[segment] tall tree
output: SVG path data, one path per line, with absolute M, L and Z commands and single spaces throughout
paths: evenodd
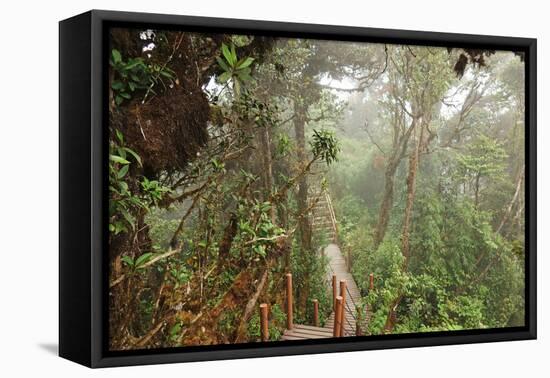
M 401 271 L 407 273 L 410 259 L 410 233 L 412 214 L 416 191 L 417 177 L 421 154 L 427 152 L 429 144 L 437 137 L 436 132 L 430 128 L 434 112 L 439 111 L 439 104 L 450 85 L 453 76 L 449 67 L 448 56 L 442 52 L 433 53 L 425 49 L 420 49 L 413 52 L 412 48 L 407 48 L 400 62 L 396 64 L 396 69 L 402 78 L 404 84 L 400 97 L 396 97 L 401 110 L 410 118 L 410 129 L 415 141 L 413 148 L 409 153 L 408 164 L 408 172 L 406 180 L 406 198 L 401 238 L 401 249 L 403 260 Z M 399 293 L 389 308 L 385 327 L 387 331 L 392 331 L 395 320 L 395 311 L 402 298 L 402 293 Z

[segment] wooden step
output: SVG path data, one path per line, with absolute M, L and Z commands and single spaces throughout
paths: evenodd
M 334 336 L 331 330 L 327 328 L 302 325 L 297 324 L 290 330 L 285 330 L 281 340 L 290 340 L 311 339 L 315 339 L 330 338 Z

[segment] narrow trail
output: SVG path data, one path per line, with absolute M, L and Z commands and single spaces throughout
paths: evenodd
M 329 269 L 328 273 L 327 282 L 332 282 L 332 275 L 336 275 L 336 282 L 339 283 L 341 279 L 346 281 L 347 288 L 346 293 L 346 302 L 344 310 L 344 336 L 354 336 L 356 333 L 356 307 L 360 302 L 361 297 L 360 292 L 349 270 L 342 252 L 337 244 L 330 244 L 324 249 L 323 253 L 327 256 Z M 295 324 L 291 330 L 286 329 L 281 340 L 297 340 L 308 339 L 331 338 L 333 337 L 334 318 L 335 314 L 333 310 L 323 327 L 317 327 L 309 325 Z
M 341 280 L 345 280 L 347 285 L 346 300 L 344 315 L 344 324 L 345 336 L 355 335 L 356 331 L 356 306 L 360 304 L 361 300 L 361 295 L 357 285 L 352 275 L 349 271 L 346 261 L 337 244 L 329 244 L 324 250 L 324 254 L 327 256 L 330 269 L 329 276 L 327 280 L 329 283 L 332 278 L 332 274 L 336 275 L 336 282 L 340 282 Z M 325 326 L 332 330 L 334 323 L 334 310 L 327 320 Z
M 317 179 L 309 184 L 310 200 L 313 205 L 313 209 L 311 218 L 313 234 L 321 240 L 329 240 L 329 244 L 322 251 L 328 261 L 327 275 L 324 280 L 327 284 L 327 290 L 332 294 L 333 308 L 323 327 L 292 323 L 290 329 L 285 329 L 281 340 L 295 340 L 329 338 L 336 337 L 334 328 L 336 300 L 336 295 L 342 295 L 340 291 L 341 281 L 345 281 L 346 290 L 343 295 L 345 305 L 342 314 L 343 318 L 340 336 L 355 336 L 359 330 L 365 330 L 369 316 L 361 305 L 361 294 L 338 244 L 338 225 L 330 194 L 326 188 L 321 188 Z M 361 308 L 360 312 L 365 314 L 359 328 L 357 325 L 357 308 Z M 287 302 L 287 319 L 289 310 Z

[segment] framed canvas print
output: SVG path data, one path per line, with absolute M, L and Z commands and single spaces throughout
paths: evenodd
M 91 367 L 144 364 L 527 339 L 536 338 L 536 183 L 535 178 L 536 40 L 532 39 L 101 11 L 92 11 L 60 22 L 60 356 Z

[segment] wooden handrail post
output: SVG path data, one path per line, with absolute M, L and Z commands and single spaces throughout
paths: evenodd
M 344 327 L 345 322 L 344 321 L 344 317 L 346 316 L 345 312 L 346 300 L 346 280 L 340 280 L 340 296 L 342 299 L 343 315 L 341 325 L 341 329 L 340 334 L 341 336 L 345 336 Z
M 287 307 L 287 329 L 291 330 L 293 327 L 293 303 L 292 282 L 292 274 L 287 272 L 286 277 L 286 285 Z
M 342 296 L 337 296 L 335 300 L 336 305 L 335 307 L 336 309 L 334 315 L 334 319 L 333 336 L 336 337 L 340 337 L 341 335 L 341 328 L 343 316 Z
M 318 304 L 319 304 L 317 299 L 315 299 L 311 302 L 313 302 L 313 322 L 315 327 L 319 327 L 319 323 L 318 308 Z
M 265 342 L 269 340 L 268 316 L 268 306 L 265 302 L 259 305 L 260 311 L 260 324 L 261 342 Z
M 333 310 L 336 311 L 336 298 L 338 294 L 337 293 L 337 278 L 335 274 L 332 275 L 332 280 L 333 298 Z
M 374 275 L 375 274 L 371 273 L 369 275 L 369 290 L 374 290 Z

